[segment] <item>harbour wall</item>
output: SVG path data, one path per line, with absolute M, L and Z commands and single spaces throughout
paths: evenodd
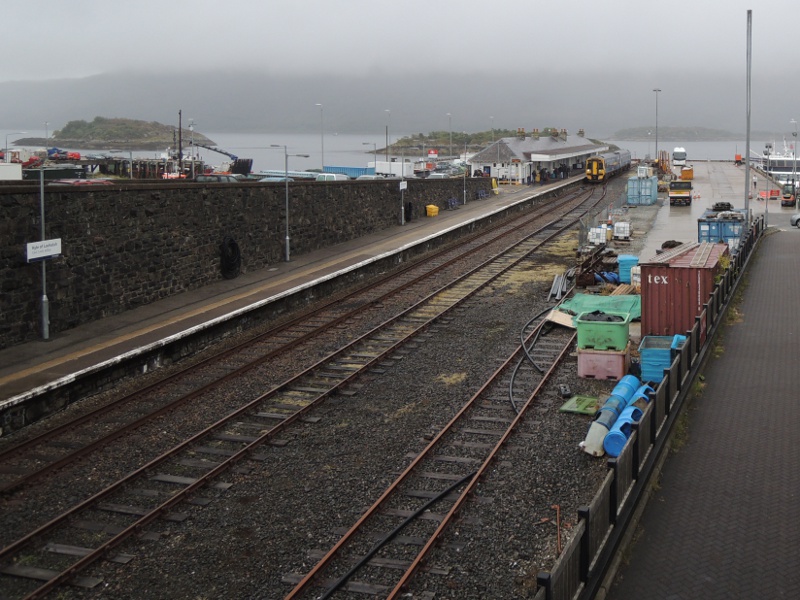
M 223 280 L 223 249 L 229 259 L 231 249 L 238 250 L 242 272 L 255 271 L 284 260 L 286 229 L 286 189 L 283 183 L 202 184 L 169 182 L 88 187 L 46 186 L 44 196 L 45 239 L 62 239 L 62 255 L 45 261 L 51 336 L 79 325 Z M 289 187 L 289 228 L 291 256 L 299 255 L 387 229 L 399 223 L 401 206 L 399 180 L 334 182 L 292 182 Z M 0 349 L 41 338 L 42 264 L 26 262 L 26 244 L 41 240 L 41 199 L 38 185 L 0 185 L 0 280 Z M 465 186 L 468 201 L 492 189 L 489 178 L 442 180 L 409 180 L 401 202 L 412 205 L 412 218 L 425 218 L 425 206 L 432 204 L 444 211 L 450 199 L 463 200 Z M 226 237 L 236 243 L 222 247 Z

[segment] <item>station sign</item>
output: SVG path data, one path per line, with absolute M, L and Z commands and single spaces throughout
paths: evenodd
M 407 189 L 407 181 L 404 180 L 399 183 L 399 189 L 402 191 Z
M 26 244 L 27 256 L 27 262 L 33 262 L 61 256 L 62 247 L 61 238 L 46 240 Z

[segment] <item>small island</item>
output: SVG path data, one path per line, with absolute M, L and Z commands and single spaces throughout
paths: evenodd
M 45 147 L 60 146 L 70 148 L 109 150 L 113 149 L 124 150 L 157 150 L 177 146 L 178 127 L 139 120 L 119 118 L 107 118 L 97 116 L 90 122 L 79 120 L 70 121 L 61 130 L 57 130 L 47 138 L 24 138 L 15 141 L 18 146 L 41 146 Z M 189 147 L 189 140 L 193 138 L 195 143 L 215 146 L 213 141 L 198 132 L 183 128 L 182 133 L 183 146 Z

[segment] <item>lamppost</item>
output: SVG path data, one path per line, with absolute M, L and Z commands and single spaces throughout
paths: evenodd
M 795 125 L 795 130 L 792 135 L 793 135 L 793 148 L 792 155 L 793 159 L 792 182 L 792 193 L 796 201 L 797 197 L 796 172 L 797 153 L 796 149 L 797 147 L 798 127 L 798 123 L 793 117 L 790 121 L 790 123 Z
M 324 172 L 324 119 L 323 106 L 320 102 L 314 105 L 320 107 L 321 130 L 321 171 Z
M 655 138 L 655 153 L 656 161 L 658 161 L 658 95 L 662 90 L 658 88 L 653 89 L 656 96 L 656 106 L 655 104 L 656 112 L 656 117 Z
M 451 160 L 453 156 L 452 147 L 452 118 L 451 113 L 447 112 L 446 116 L 448 116 L 449 126 L 449 156 Z
M 467 137 L 466 132 L 463 132 L 464 138 L 464 162 L 463 185 L 463 205 L 467 205 L 467 201 L 466 180 L 468 167 L 467 160 Z
M 4 153 L 5 157 L 5 162 L 7 163 L 11 162 L 9 153 L 8 140 L 9 136 L 14 135 L 19 135 L 26 134 L 26 131 L 22 131 L 18 132 L 14 132 L 6 134 L 5 139 Z
M 195 154 L 195 150 L 193 138 L 194 125 L 194 121 L 190 117 L 189 122 L 191 153 L 191 178 L 194 179 L 195 174 L 194 170 Z M 133 176 L 132 165 L 131 166 L 131 177 Z
M 285 157 L 285 261 L 290 262 L 290 245 L 289 222 L 289 188 L 288 165 L 288 156 L 309 158 L 309 154 L 289 154 L 287 146 L 283 145 L 272 144 L 271 147 L 276 148 L 283 148 Z
M 492 143 L 494 146 L 495 142 L 495 138 L 493 122 L 494 117 L 490 115 L 492 134 Z M 497 155 L 497 159 L 496 163 L 499 163 L 499 157 L 500 159 L 499 150 L 499 142 L 496 147 Z M 500 168 L 497 165 L 496 166 L 496 168 Z M 491 168 L 490 170 L 490 175 L 491 173 Z
M 389 163 L 389 128 L 391 113 L 391 109 L 384 109 L 387 114 L 386 135 L 386 162 Z
M 375 143 L 363 142 L 362 145 L 373 145 L 374 149 L 374 174 L 377 175 L 377 144 Z

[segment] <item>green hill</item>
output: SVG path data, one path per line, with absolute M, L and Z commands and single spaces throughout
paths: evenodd
M 178 140 L 177 127 L 154 122 L 120 118 L 107 118 L 98 116 L 92 121 L 77 120 L 68 122 L 62 129 L 54 131 L 51 137 L 46 140 L 42 138 L 29 138 L 18 140 L 17 144 L 30 146 L 39 145 L 62 146 L 66 147 L 92 149 L 158 150 L 177 146 Z M 192 136 L 195 142 L 207 145 L 214 145 L 214 142 L 196 131 L 192 134 L 188 129 L 182 128 L 182 142 L 184 147 L 188 147 Z

